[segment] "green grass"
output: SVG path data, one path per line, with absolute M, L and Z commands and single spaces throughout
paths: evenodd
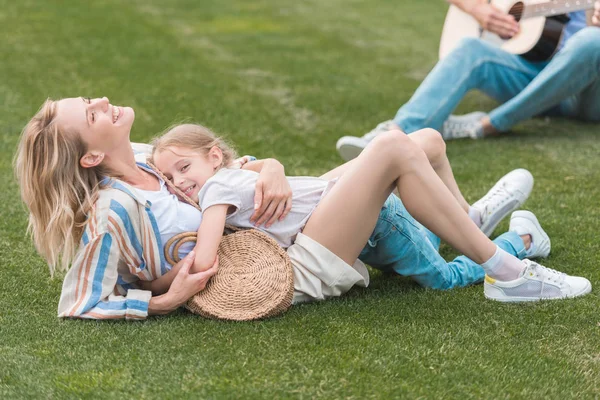
M 444 1 L 392 0 L 367 2 L 354 0 L 300 1 L 150 1 L 146 0 L 83 2 L 68 1 L 0 0 L 0 173 L 6 187 L 0 194 L 0 398 L 357 398 L 598 398 L 600 394 L 600 319 L 598 291 L 581 299 L 528 305 L 501 305 L 484 300 L 481 286 L 447 292 L 424 290 L 407 280 L 374 272 L 370 289 L 353 289 L 348 295 L 332 301 L 295 307 L 283 316 L 262 322 L 234 323 L 206 320 L 184 312 L 139 323 L 57 320 L 56 311 L 61 285 L 60 277 L 53 280 L 25 234 L 27 219 L 12 175 L 11 162 L 21 128 L 47 97 L 108 96 L 113 103 L 134 106 L 137 116 L 131 139 L 144 142 L 174 122 L 190 117 L 228 135 L 244 153 L 281 159 L 290 174 L 319 174 L 341 162 L 333 148 L 339 135 L 363 133 L 390 116 L 406 101 L 436 61 L 438 40 L 446 7 Z M 529 168 L 536 178 L 535 190 L 525 206 L 536 212 L 553 240 L 553 252 L 546 265 L 599 282 L 600 127 L 561 119 L 537 120 L 519 125 L 512 133 L 495 140 L 450 142 L 447 150 L 458 180 L 468 200 L 475 201 L 498 178 L 514 167 Z M 493 102 L 474 93 L 461 104 L 459 111 L 493 108 Z

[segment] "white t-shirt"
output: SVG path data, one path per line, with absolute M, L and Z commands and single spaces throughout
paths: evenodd
M 163 180 L 155 173 L 150 169 L 140 165 L 144 169 L 157 176 L 160 184 L 160 191 L 154 191 L 137 189 L 151 205 L 151 210 L 156 220 L 160 234 L 163 247 L 174 236 L 182 232 L 197 231 L 201 223 L 202 215 L 200 211 L 194 207 L 186 203 L 179 201 L 177 197 L 169 192 Z M 179 257 L 183 259 L 194 247 L 194 242 L 186 242 L 179 249 Z
M 254 203 L 255 187 L 259 174 L 253 171 L 236 169 L 222 168 L 204 184 L 199 193 L 199 203 L 203 211 L 214 205 L 229 205 L 235 207 L 235 211 L 228 215 L 226 221 L 227 223 L 240 228 L 255 228 L 249 219 L 254 212 Z M 268 229 L 263 225 L 257 228 L 272 237 L 284 248 L 291 246 L 318 204 L 335 182 L 313 177 L 287 177 L 292 190 L 292 206 L 291 210 L 284 220 L 275 222 Z

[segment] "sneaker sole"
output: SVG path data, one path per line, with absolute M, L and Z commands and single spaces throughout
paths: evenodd
M 562 300 L 572 298 L 580 297 L 590 293 L 592 288 L 591 283 L 588 282 L 584 288 L 578 293 L 567 296 L 561 297 L 546 298 L 542 297 L 513 297 L 509 296 L 503 297 L 498 297 L 490 296 L 485 293 L 485 286 L 492 286 L 486 282 L 484 282 L 484 298 L 491 300 L 506 303 L 529 302 L 543 301 L 548 300 Z M 494 288 L 499 290 L 503 292 L 501 287 L 494 286 Z
M 349 161 L 357 157 L 363 151 L 364 147 L 362 141 L 363 140 L 359 138 L 347 137 L 343 137 L 338 140 L 336 145 L 336 149 L 344 161 Z M 357 140 L 353 143 L 353 139 Z
M 516 203 L 510 205 L 505 209 L 498 212 L 498 215 L 500 215 L 492 225 L 487 225 L 485 224 L 480 227 L 481 231 L 489 238 L 499 224 L 505 218 L 511 213 L 521 207 L 524 202 L 518 199 L 517 198 Z
M 531 185 L 527 189 L 525 193 L 523 193 L 523 198 L 515 198 L 516 203 L 511 205 L 505 210 L 499 210 L 501 217 L 496 220 L 493 225 L 487 225 L 484 223 L 480 229 L 486 236 L 490 237 L 495 229 L 503 219 L 507 217 L 507 215 L 519 208 L 529 197 L 533 188 L 534 180 L 533 176 L 528 170 L 522 169 L 516 169 L 508 174 L 520 171 L 528 176 L 531 181 Z M 494 189 L 498 183 L 507 176 L 505 174 L 494 186 L 490 191 Z
M 551 251 L 551 244 L 550 239 L 546 232 L 542 228 L 534 214 L 528 211 L 521 210 L 519 211 L 515 211 L 511 216 L 510 220 L 510 224 L 519 219 L 523 219 L 533 224 L 543 238 L 543 240 L 549 242 L 549 247 L 547 252 L 545 252 L 528 256 L 528 258 L 535 258 L 539 257 L 544 258 L 548 257 Z

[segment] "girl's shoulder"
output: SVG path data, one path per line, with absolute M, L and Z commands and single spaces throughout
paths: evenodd
M 236 168 L 229 168 L 225 167 L 227 168 L 222 168 L 213 175 L 208 181 L 212 180 L 221 182 L 225 182 L 232 185 L 238 184 L 241 181 L 245 182 L 249 180 L 255 179 L 260 175 L 254 171 Z

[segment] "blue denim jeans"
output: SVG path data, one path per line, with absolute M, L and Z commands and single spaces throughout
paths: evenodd
M 447 263 L 439 254 L 440 239 L 414 219 L 407 211 L 399 198 L 392 194 L 387 200 L 382 208 L 376 227 L 359 257 L 364 262 L 375 268 L 388 272 L 393 271 L 401 275 L 410 277 L 422 286 L 438 289 L 448 289 L 465 286 L 481 282 L 485 275 L 482 267 L 465 256 L 460 256 Z M 522 240 L 515 232 L 508 232 L 493 240 L 499 247 L 523 260 L 526 251 Z
M 492 125 L 501 132 L 507 130 L 516 123 L 538 115 L 558 115 L 590 121 L 600 121 L 600 27 L 586 27 L 573 35 L 559 52 L 548 62 L 530 62 L 519 56 L 513 55 L 477 39 L 466 39 L 450 54 L 436 65 L 411 98 L 396 114 L 394 122 L 407 133 L 428 127 L 440 130 L 444 122 L 470 89 L 478 89 L 503 104 L 489 114 Z

